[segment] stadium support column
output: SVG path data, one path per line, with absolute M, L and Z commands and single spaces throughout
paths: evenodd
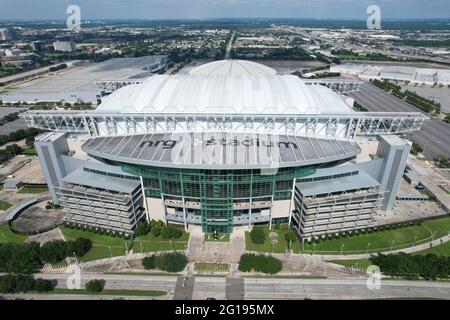
M 140 176 L 140 180 L 142 193 L 143 199 L 144 207 L 146 214 L 146 220 L 148 224 L 150 222 L 149 211 L 148 213 L 147 199 L 145 193 L 145 191 L 143 182 L 143 178 L 144 177 Z
M 35 146 L 42 169 L 54 204 L 59 204 L 59 200 L 55 188 L 62 187 L 63 185 L 63 177 L 67 174 L 62 160 L 61 155 L 69 153 L 69 148 L 64 133 L 52 133 L 44 133 L 36 138 Z
M 401 179 L 405 169 L 410 149 L 409 143 L 397 136 L 380 136 L 380 141 L 376 155 L 383 159 L 383 163 L 379 175 L 378 180 L 380 184 L 379 192 L 384 192 L 384 198 L 380 209 L 386 211 L 392 209 L 396 198 Z
M 291 201 L 289 207 L 289 215 L 288 226 L 292 225 L 291 224 L 292 216 L 292 210 L 294 199 L 295 188 L 296 182 L 296 178 L 294 178 L 293 181 L 293 185 L 291 193 Z
M 188 231 L 187 222 L 186 204 L 186 201 L 184 196 L 182 197 L 183 209 L 183 215 L 184 225 L 185 231 Z

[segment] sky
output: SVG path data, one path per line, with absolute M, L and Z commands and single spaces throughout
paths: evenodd
M 199 19 L 222 18 L 276 18 L 357 19 L 364 20 L 370 15 L 366 13 L 368 5 L 375 4 L 380 7 L 382 18 L 388 19 L 437 18 L 450 18 L 450 0 L 311 0 L 0 0 L 0 19 L 23 20 L 35 20 L 50 19 L 63 20 L 67 18 L 66 8 L 74 3 L 80 7 L 82 19 Z

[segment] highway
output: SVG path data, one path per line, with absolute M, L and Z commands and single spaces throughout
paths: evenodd
M 230 59 L 230 55 L 232 48 L 233 43 L 235 35 L 235 33 L 234 31 L 230 39 L 230 40 L 227 45 L 225 57 L 224 58 L 225 60 Z
M 138 274 L 134 275 L 126 274 L 105 274 L 87 273 L 82 275 L 81 284 L 83 288 L 85 282 L 92 279 L 105 279 L 105 289 L 166 290 L 169 294 L 164 299 L 187 300 L 203 300 L 208 298 L 236 300 L 243 299 L 275 299 L 279 300 L 294 299 L 372 299 L 395 298 L 429 298 L 450 299 L 450 282 L 411 281 L 391 280 L 381 280 L 380 290 L 368 290 L 365 279 L 304 279 L 282 278 L 241 278 L 209 277 L 191 277 L 159 276 Z M 68 274 L 39 274 L 35 277 L 56 280 L 58 287 L 65 287 Z M 75 295 L 69 295 L 67 299 L 73 299 Z M 34 294 L 33 299 L 39 299 L 38 295 Z M 42 295 L 42 299 L 52 295 Z
M 432 159 L 438 155 L 444 155 L 450 158 L 450 124 L 444 122 L 436 118 L 432 118 L 425 122 L 421 131 L 412 133 L 406 135 L 409 139 L 421 145 L 424 150 L 424 154 L 427 158 Z M 348 94 L 351 96 L 363 106 L 367 108 L 369 111 L 376 112 L 420 112 L 421 110 L 400 99 L 369 83 L 364 83 L 359 92 Z

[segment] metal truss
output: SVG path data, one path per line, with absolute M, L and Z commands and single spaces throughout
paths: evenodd
M 348 93 L 355 92 L 359 91 L 362 83 L 361 81 L 348 80 L 336 79 L 320 79 L 314 80 L 302 79 L 306 85 L 320 85 L 325 86 L 330 89 L 339 94 L 343 94 Z M 100 80 L 95 82 L 96 86 L 99 91 L 112 92 L 117 90 L 125 86 L 144 83 L 146 79 L 127 79 L 123 80 Z
M 99 91 L 112 92 L 117 90 L 128 85 L 141 84 L 145 81 L 143 80 L 125 79 L 127 80 L 100 80 L 95 82 L 96 86 Z
M 305 85 L 320 85 L 325 86 L 330 89 L 339 94 L 351 93 L 352 92 L 357 92 L 359 91 L 362 84 L 362 82 L 360 81 L 347 80 L 335 79 L 337 80 L 329 79 L 319 79 L 315 80 L 304 80 Z
M 217 131 L 242 132 L 252 132 L 272 134 L 291 134 L 309 136 L 326 136 L 352 138 L 357 135 L 373 136 L 374 135 L 407 133 L 420 130 L 422 125 L 428 118 L 420 113 L 375 113 L 371 112 L 332 114 L 261 115 L 239 114 L 222 115 L 208 114 L 138 114 L 116 113 L 103 113 L 92 111 L 31 111 L 20 114 L 20 118 L 24 119 L 29 127 L 33 127 L 53 131 L 76 133 L 87 133 L 93 136 L 111 136 L 153 133 Z

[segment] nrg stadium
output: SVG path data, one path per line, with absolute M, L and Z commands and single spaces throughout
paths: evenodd
M 201 226 L 204 233 L 232 233 L 235 226 L 288 223 L 301 239 L 305 239 L 369 228 L 380 213 L 389 213 L 393 206 L 410 149 L 410 143 L 401 138 L 401 134 L 418 130 L 427 118 L 420 113 L 378 113 L 353 111 L 351 100 L 345 94 L 359 89 L 360 82 L 340 79 L 303 80 L 293 75 L 282 75 L 270 68 L 254 62 L 235 60 L 224 60 L 201 65 L 182 75 L 154 75 L 146 79 L 129 83 L 109 81 L 101 89 L 111 91 L 94 111 L 31 111 L 21 114 L 29 126 L 48 130 L 35 143 L 53 202 L 64 206 L 66 223 L 102 229 L 112 233 L 133 236 L 137 223 L 144 220 L 161 220 L 167 223 L 183 224 L 186 230 L 192 225 Z

